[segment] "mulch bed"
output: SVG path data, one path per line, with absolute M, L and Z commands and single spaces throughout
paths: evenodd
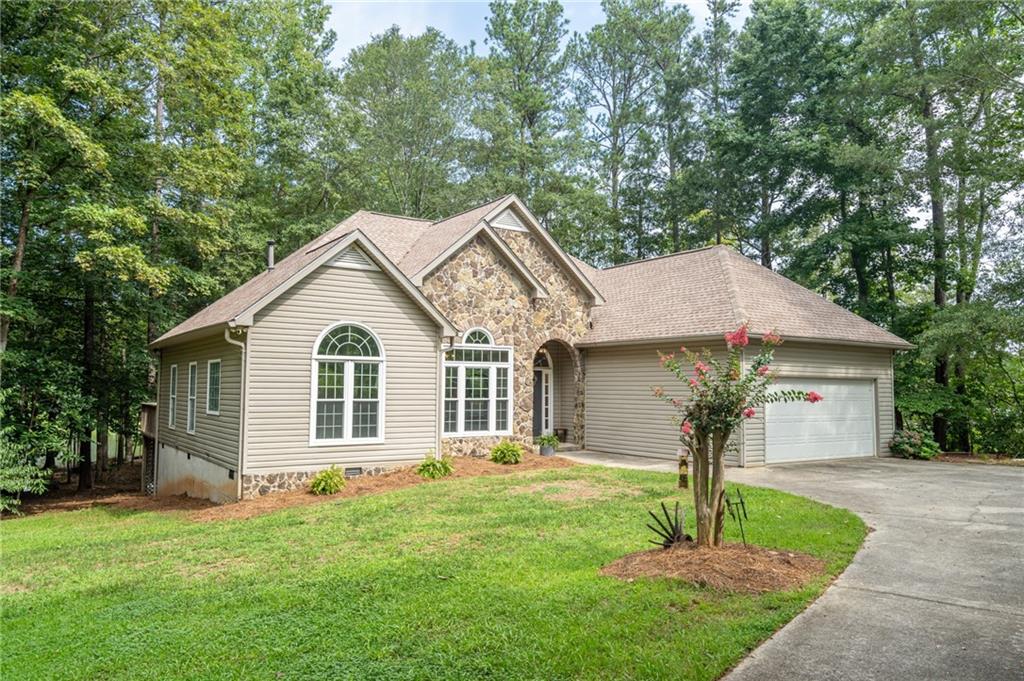
M 398 469 L 377 475 L 349 478 L 343 490 L 336 494 L 327 496 L 313 495 L 304 489 L 268 494 L 264 496 L 235 503 L 213 506 L 190 513 L 190 519 L 200 522 L 250 518 L 284 508 L 316 504 L 343 498 L 356 497 L 386 492 L 422 484 L 433 484 L 456 478 L 514 474 L 528 471 L 570 467 L 576 465 L 573 461 L 558 457 L 543 457 L 525 452 L 522 461 L 514 465 L 502 465 L 477 457 L 453 457 L 453 472 L 451 476 L 437 480 L 422 478 L 412 467 Z
M 457 457 L 453 458 L 454 469 L 451 476 L 437 480 L 424 479 L 411 468 L 401 468 L 378 475 L 350 478 L 342 491 L 334 495 L 316 496 L 304 489 L 269 494 L 258 498 L 218 505 L 206 500 L 184 496 L 154 497 L 139 493 L 141 465 L 124 465 L 102 483 L 95 483 L 93 489 L 78 493 L 75 479 L 40 497 L 24 500 L 20 510 L 22 515 L 31 515 L 44 512 L 77 510 L 97 506 L 136 511 L 187 512 L 191 521 L 204 522 L 248 518 L 291 507 L 312 505 L 338 499 L 380 493 L 421 484 L 431 484 L 454 478 L 513 474 L 531 471 L 570 467 L 578 464 L 562 457 L 544 457 L 525 452 L 522 462 L 515 465 L 500 465 L 483 458 Z
M 983 456 L 967 453 L 941 453 L 932 460 L 953 463 L 977 464 L 986 465 L 996 465 L 1019 466 L 1024 467 L 1024 458 L 1015 458 L 1004 455 L 989 455 Z
M 825 573 L 825 562 L 808 555 L 792 552 L 771 550 L 763 547 L 728 544 L 718 548 L 699 547 L 689 542 L 667 549 L 655 549 L 629 554 L 603 567 L 599 573 L 631 582 L 639 578 L 672 578 L 717 590 L 756 594 L 800 588 Z

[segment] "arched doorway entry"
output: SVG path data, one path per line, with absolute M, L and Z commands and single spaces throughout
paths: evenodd
M 578 388 L 577 384 L 578 360 L 577 351 L 562 341 L 553 339 L 544 343 L 536 352 L 533 359 L 532 433 L 534 437 L 546 434 L 555 434 L 564 442 L 576 442 Z

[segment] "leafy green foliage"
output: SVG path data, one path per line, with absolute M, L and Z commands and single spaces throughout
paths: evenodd
M 310 492 L 315 495 L 332 495 L 341 491 L 346 486 L 346 480 L 343 472 L 333 465 L 331 467 L 322 470 L 316 473 L 311 479 L 309 485 Z
M 517 443 L 507 440 L 505 440 L 493 446 L 490 452 L 490 460 L 496 463 L 507 465 L 517 464 L 522 460 L 523 454 L 523 449 L 521 445 Z
M 450 476 L 454 470 L 452 458 L 447 455 L 437 457 L 431 452 L 416 468 L 416 472 L 424 478 L 433 479 L 438 479 Z
M 930 436 L 927 432 L 919 429 L 902 429 L 895 432 L 888 444 L 890 450 L 894 455 L 909 459 L 919 459 L 930 460 L 940 453 L 939 446 Z
M 535 440 L 536 444 L 541 447 L 547 447 L 558 448 L 559 442 L 557 436 L 550 434 L 538 436 Z

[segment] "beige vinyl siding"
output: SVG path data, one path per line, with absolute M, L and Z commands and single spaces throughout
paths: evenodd
M 249 333 L 249 382 L 244 473 L 249 474 L 320 469 L 333 464 L 366 467 L 396 465 L 421 460 L 429 449 L 436 447 L 438 369 L 440 344 L 438 327 L 385 272 L 322 266 L 261 311 Z M 361 324 L 372 330 L 380 340 L 385 356 L 384 382 L 383 443 L 309 446 L 312 351 L 315 341 L 325 328 L 343 321 Z
M 234 470 L 238 470 L 239 428 L 241 384 L 241 349 L 226 342 L 220 329 L 218 334 L 165 348 L 161 352 L 159 383 L 159 438 L 161 442 L 193 455 Z M 217 359 L 221 359 L 220 415 L 207 414 L 207 363 Z M 196 361 L 197 370 L 195 433 L 187 433 L 188 385 L 188 364 Z M 176 429 L 168 426 L 170 366 L 177 364 L 177 394 Z
M 776 350 L 772 367 L 779 372 L 780 378 L 796 378 L 865 379 L 874 381 L 877 406 L 876 420 L 878 433 L 878 451 L 881 456 L 889 455 L 887 444 L 895 428 L 892 365 L 892 350 L 885 349 L 792 342 L 786 342 Z M 757 415 L 744 424 L 745 466 L 756 466 L 765 464 L 765 436 L 764 409 L 758 409 Z M 745 353 L 746 365 L 756 356 L 757 346 L 753 345 Z
M 689 398 L 689 388 L 661 367 L 657 353 L 660 348 L 664 352 L 677 351 L 681 342 L 664 342 L 657 344 L 599 347 L 588 348 L 586 352 L 586 447 L 592 450 L 676 460 L 680 443 L 677 426 L 673 422 L 674 408 L 652 396 L 651 386 L 663 386 L 669 395 L 685 400 Z M 724 344 L 708 344 L 718 357 L 724 356 Z M 726 459 L 731 464 L 739 463 L 735 455 Z

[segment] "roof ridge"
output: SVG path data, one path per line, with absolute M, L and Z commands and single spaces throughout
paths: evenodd
M 670 258 L 694 253 L 716 248 L 723 245 L 711 245 L 690 249 L 651 257 L 601 268 L 594 268 L 601 272 L 609 270 L 642 264 L 658 260 Z
M 728 292 L 733 303 L 733 310 L 736 315 L 736 323 L 737 327 L 747 323 L 747 316 L 746 311 L 741 302 L 739 290 L 733 277 L 727 261 L 731 254 L 728 247 L 719 248 L 715 247 L 716 251 Z M 740 254 L 736 254 L 742 257 L 746 257 Z
M 448 221 L 457 217 L 478 209 L 493 203 L 497 203 L 513 195 L 514 194 L 509 193 L 494 199 L 488 200 L 464 210 L 433 222 L 430 224 L 437 224 Z
M 373 214 L 385 217 L 389 217 L 432 223 L 431 219 L 425 218 L 421 218 L 399 214 L 395 214 L 377 211 L 361 209 L 356 211 L 353 215 L 360 212 Z

